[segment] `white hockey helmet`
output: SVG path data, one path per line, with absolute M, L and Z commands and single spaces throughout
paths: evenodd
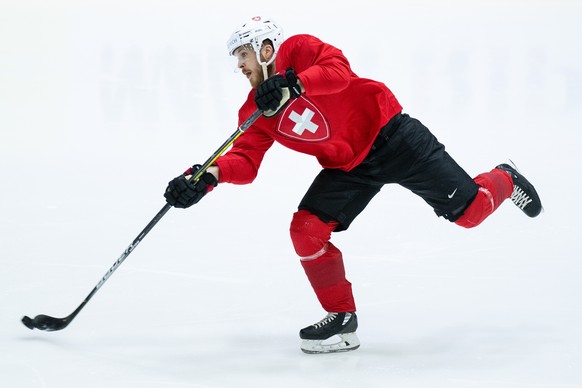
M 272 43 L 274 54 L 272 58 L 267 65 L 273 62 L 279 48 L 284 39 L 282 27 L 272 19 L 259 16 L 255 16 L 237 28 L 232 34 L 227 44 L 229 55 L 234 55 L 234 51 L 238 48 L 246 44 L 251 44 L 259 59 L 259 53 L 262 45 L 265 40 L 269 39 Z

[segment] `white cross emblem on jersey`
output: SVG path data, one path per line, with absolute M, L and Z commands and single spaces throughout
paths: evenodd
M 300 136 L 302 135 L 305 130 L 306 130 L 312 133 L 316 132 L 319 126 L 311 121 L 315 113 L 306 107 L 305 110 L 301 116 L 297 112 L 293 111 L 290 113 L 289 118 L 296 123 L 292 131 Z
M 276 132 L 293 141 L 308 142 L 317 142 L 324 141 L 330 138 L 331 134 L 329 125 L 319 108 L 303 95 L 292 100 L 279 117 L 275 129 Z M 285 146 L 285 139 L 281 139 Z

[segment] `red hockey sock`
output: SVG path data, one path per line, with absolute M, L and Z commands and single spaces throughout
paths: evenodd
M 352 312 L 356 311 L 355 303 L 352 292 L 351 283 L 346 279 L 342 256 L 341 252 L 332 244 L 328 243 L 327 252 L 316 259 L 310 260 L 301 260 L 301 263 L 310 282 L 324 310 L 328 312 Z
M 329 312 L 355 312 L 355 304 L 351 288 L 351 284 L 345 277 L 345 271 L 341 252 L 329 241 L 332 232 L 337 226 L 337 222 L 324 222 L 315 215 L 305 210 L 300 210 L 294 214 L 290 229 L 291 237 L 296 251 L 301 259 L 301 263 L 322 307 Z
M 483 222 L 486 218 L 496 210 L 503 201 L 511 196 L 513 189 L 513 182 L 508 173 L 496 168 L 491 171 L 478 175 L 474 180 L 479 186 L 479 190 L 477 195 L 471 204 L 465 209 L 464 214 L 454 223 L 466 228 L 471 228 L 476 226 Z

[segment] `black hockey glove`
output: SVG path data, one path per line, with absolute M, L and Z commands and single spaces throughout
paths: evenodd
M 197 164 L 179 176 L 169 182 L 165 192 L 164 196 L 169 204 L 177 208 L 187 208 L 197 203 L 210 191 L 218 184 L 217 179 L 211 173 L 205 172 L 201 175 L 198 181 L 194 183 L 188 180 L 190 176 L 195 174 L 200 168 L 202 166 Z
M 298 79 L 293 68 L 287 68 L 285 75 L 277 74 L 267 79 L 257 87 L 255 95 L 255 102 L 258 108 L 263 111 L 264 116 L 271 117 L 280 112 L 290 99 L 295 99 L 301 95 L 301 89 L 298 83 Z

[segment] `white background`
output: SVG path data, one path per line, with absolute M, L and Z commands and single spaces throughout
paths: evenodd
M 246 2 L 165 0 L 79 1 L 1 0 L 0 13 L 0 386 L 14 388 L 51 387 L 330 387 L 334 386 L 385 387 L 541 388 L 582 387 L 582 276 L 580 232 L 582 81 L 582 4 L 578 1 L 341 1 Z M 250 186 L 221 185 L 198 205 L 185 211 L 172 209 L 122 265 L 68 328 L 59 332 L 30 331 L 20 323 L 21 316 L 42 314 L 63 317 L 71 313 L 164 203 L 162 193 L 168 181 L 193 163 L 203 163 L 236 128 L 237 112 L 250 87 L 226 52 L 225 43 L 234 27 L 256 14 L 272 15 L 284 27 L 286 34 L 311 33 L 343 50 L 358 75 L 387 83 L 409 114 L 426 124 L 471 176 L 512 158 L 539 190 L 546 212 L 530 220 L 508 201 L 479 228 L 467 231 L 436 217 L 423 201 L 397 186 L 385 187 L 348 231 L 332 236 L 342 251 L 359 308 L 361 349 L 345 354 L 310 356 L 299 351 L 298 329 L 324 317 L 289 241 L 288 225 L 298 203 L 319 168 L 315 160 L 275 145 L 266 156 L 257 180 Z

